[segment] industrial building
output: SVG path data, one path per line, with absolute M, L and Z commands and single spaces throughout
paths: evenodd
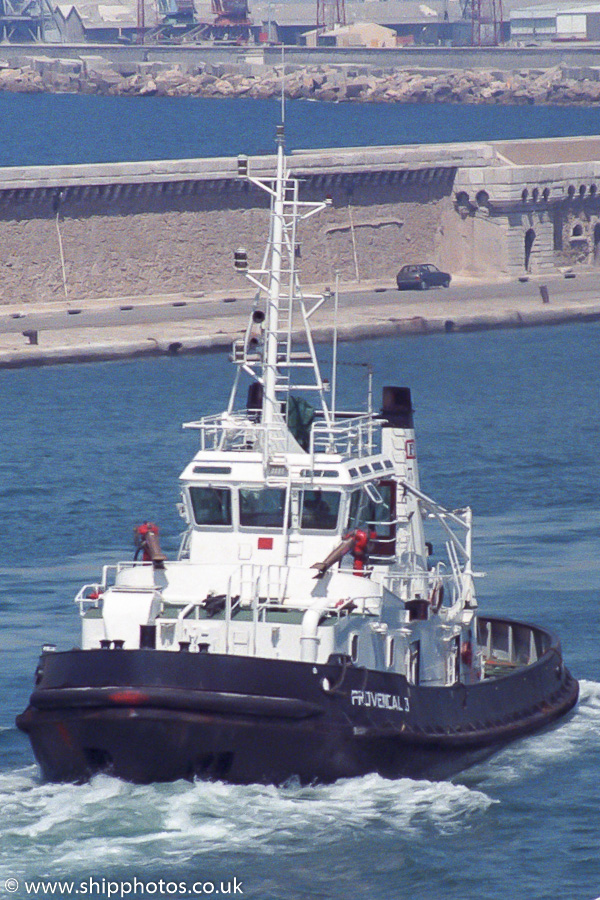
M 395 30 L 375 23 L 366 23 L 358 22 L 350 25 L 338 24 L 329 29 L 323 30 L 314 29 L 301 36 L 300 43 L 306 46 L 362 47 L 396 47 L 397 34 Z
M 512 9 L 510 13 L 510 37 L 513 42 L 536 42 L 577 40 L 582 41 L 600 41 L 600 3 L 580 5 L 538 5 Z

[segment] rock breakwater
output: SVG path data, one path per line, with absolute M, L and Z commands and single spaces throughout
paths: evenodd
M 495 71 L 461 70 L 444 71 L 391 69 L 346 65 L 316 65 L 285 70 L 285 92 L 288 98 L 340 102 L 419 103 L 434 102 L 520 104 L 594 104 L 600 102 L 600 67 L 573 68 L 562 65 L 544 70 Z M 74 59 L 51 58 L 37 55 L 10 62 L 0 60 L 0 90 L 31 93 L 42 92 L 62 92 L 120 96 L 229 97 L 271 98 L 280 96 L 282 72 L 278 67 L 252 66 L 245 64 L 207 64 L 186 69 L 174 64 L 141 62 L 123 65 L 92 55 Z

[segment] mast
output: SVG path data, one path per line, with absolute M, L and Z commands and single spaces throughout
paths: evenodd
M 277 406 L 276 392 L 278 369 L 278 347 L 279 313 L 281 284 L 284 220 L 284 127 L 282 123 L 277 128 L 277 171 L 273 201 L 271 247 L 271 263 L 269 283 L 269 295 L 267 311 L 266 344 L 265 349 L 264 372 L 263 421 L 268 425 L 275 421 Z
M 322 202 L 302 201 L 298 198 L 299 180 L 288 171 L 284 145 L 284 123 L 277 125 L 276 137 L 277 149 L 275 178 L 256 178 L 250 173 L 248 157 L 238 157 L 238 175 L 270 195 L 270 223 L 269 240 L 260 269 L 249 269 L 247 249 L 240 247 L 234 253 L 234 267 L 258 288 L 251 318 L 244 338 L 233 343 L 233 360 L 239 366 L 227 412 L 233 413 L 240 372 L 244 371 L 262 386 L 261 423 L 267 430 L 282 423 L 281 410 L 291 390 L 315 392 L 319 399 L 323 418 L 327 424 L 331 424 L 331 414 L 325 396 L 329 386 L 321 374 L 310 326 L 310 319 L 331 296 L 331 291 L 320 294 L 307 294 L 302 291 L 296 269 L 295 251 L 297 244 L 297 228 L 300 222 L 329 207 L 332 202 L 329 198 Z M 303 328 L 308 352 L 292 352 L 293 326 L 297 315 Z M 299 373 L 302 377 L 294 384 L 292 372 Z

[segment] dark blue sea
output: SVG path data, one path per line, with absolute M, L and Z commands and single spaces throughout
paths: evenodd
M 25 95 L 0 92 L 0 166 L 228 156 L 274 152 L 274 129 L 280 118 L 280 107 L 276 100 L 99 97 L 43 94 Z M 340 104 L 294 101 L 286 103 L 286 132 L 288 149 L 496 140 L 600 134 L 600 107 L 575 107 L 418 104 Z
M 120 880 L 131 889 L 111 896 L 181 896 L 180 883 L 241 881 L 244 897 L 260 900 L 588 900 L 600 897 L 600 324 L 543 328 L 368 341 L 341 346 L 342 398 L 355 408 L 364 392 L 355 362 L 374 360 L 376 395 L 384 383 L 409 384 L 413 391 L 423 489 L 448 506 L 472 505 L 475 518 L 475 567 L 488 573 L 477 583 L 482 610 L 538 622 L 560 633 L 567 662 L 582 685 L 577 711 L 549 731 L 521 740 L 450 782 L 386 781 L 374 775 L 325 787 L 238 787 L 215 783 L 132 786 L 102 775 L 83 787 L 41 784 L 26 738 L 15 729 L 14 716 L 26 706 L 39 649 L 47 641 L 68 649 L 79 641 L 79 616 L 72 600 L 82 582 L 97 580 L 102 564 L 131 556 L 133 526 L 147 517 L 159 523 L 167 552 L 176 551 L 181 523 L 175 511 L 178 475 L 197 447 L 193 431 L 181 432 L 180 423 L 222 409 L 231 378 L 225 353 L 0 372 L 0 617 L 0 897 L 30 897 L 26 882 L 70 886 L 82 896 L 109 897 L 109 885 Z M 4 162 L 16 163 L 270 150 L 263 133 L 265 118 L 277 119 L 277 105 L 187 101 L 96 101 L 74 97 L 16 97 L 0 94 L 0 153 Z M 322 106 L 300 103 L 288 113 L 295 146 L 416 139 L 423 109 Z M 429 139 L 515 136 L 515 129 L 562 134 L 564 110 L 553 120 L 545 110 L 513 110 L 513 132 L 505 108 L 485 112 L 487 123 L 473 121 L 482 108 L 427 108 L 441 119 Z M 596 111 L 577 110 L 580 128 L 595 129 Z M 132 893 L 135 877 L 150 889 Z M 258 138 L 243 132 L 253 122 Z

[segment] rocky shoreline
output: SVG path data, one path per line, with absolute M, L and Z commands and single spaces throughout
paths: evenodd
M 317 65 L 285 69 L 285 93 L 288 98 L 337 102 L 424 103 L 428 102 L 506 104 L 588 105 L 600 102 L 600 67 L 574 68 L 562 65 L 547 69 L 509 71 L 454 70 L 447 71 L 388 69 L 351 65 Z M 0 58 L 0 90 L 25 93 L 78 93 L 111 96 L 242 97 L 265 99 L 279 96 L 281 91 L 281 69 L 247 64 L 205 64 L 188 69 L 166 63 L 148 62 L 121 64 L 93 55 L 72 59 L 53 58 L 36 55 L 9 62 Z

